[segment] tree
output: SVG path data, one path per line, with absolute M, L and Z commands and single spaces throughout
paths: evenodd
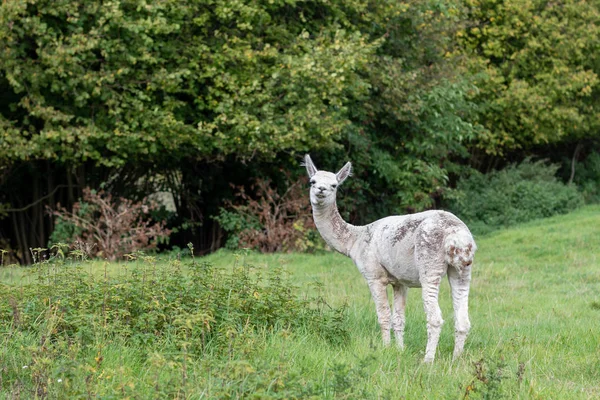
M 471 25 L 456 33 L 470 55 L 471 71 L 479 74 L 478 86 L 481 90 L 474 100 L 485 105 L 480 120 L 490 133 L 478 144 L 486 154 L 501 154 L 518 149 L 530 149 L 536 145 L 566 143 L 584 138 L 598 137 L 600 130 L 600 105 L 597 101 L 600 87 L 600 4 L 596 1 L 567 0 L 558 2 L 539 0 L 519 0 L 500 2 L 492 0 L 466 0 Z
M 300 31 L 297 24 L 285 25 L 286 14 L 294 11 L 294 3 L 280 2 L 270 7 L 269 2 L 189 1 L 165 1 L 148 3 L 142 0 L 126 0 L 107 3 L 33 0 L 26 2 L 5 2 L 1 9 L 1 88 L 10 95 L 1 115 L 0 160 L 5 162 L 16 159 L 43 158 L 66 163 L 80 163 L 88 159 L 109 167 L 143 159 L 159 163 L 193 154 L 197 157 L 225 156 L 229 154 L 250 158 L 256 153 L 268 155 L 291 149 L 302 151 L 313 145 L 332 145 L 348 122 L 345 104 L 348 99 L 362 96 L 368 88 L 367 82 L 356 72 L 363 69 L 376 45 L 366 41 L 358 31 L 348 33 L 339 25 L 326 20 Z
M 370 11 L 369 27 L 365 24 L 363 28 L 373 36 L 386 38 L 371 61 L 368 76 L 372 87 L 368 99 L 353 104 L 354 124 L 349 131 L 345 144 L 357 166 L 356 171 L 362 171 L 362 182 L 357 183 L 365 201 L 362 210 L 376 210 L 373 216 L 362 215 L 362 221 L 378 216 L 406 211 L 416 211 L 434 206 L 448 184 L 449 174 L 468 153 L 467 146 L 486 132 L 476 123 L 477 105 L 469 99 L 477 89 L 466 72 L 464 58 L 454 39 L 456 32 L 464 26 L 463 10 L 457 1 L 387 1 L 377 3 Z
M 465 60 L 455 39 L 465 22 L 461 2 L 449 0 L 409 1 L 275 0 L 254 1 L 204 0 L 117 0 L 105 2 L 29 0 L 21 2 L 3 2 L 0 8 L 0 200 L 11 219 L 0 221 L 0 230 L 25 259 L 29 248 L 43 246 L 53 224 L 43 214 L 44 206 L 59 202 L 69 207 L 80 198 L 82 187 L 103 188 L 118 197 L 139 199 L 161 188 L 172 192 L 177 206 L 177 224 L 196 227 L 193 238 L 218 236 L 211 218 L 232 194 L 229 183 L 237 186 L 265 177 L 282 182 L 280 170 L 299 160 L 298 155 L 310 151 L 333 165 L 350 157 L 362 172 L 350 189 L 355 203 L 351 218 L 358 222 L 380 215 L 430 207 L 442 194 L 450 172 L 467 153 L 467 144 L 489 134 L 475 120 L 479 112 L 471 98 L 476 89 L 464 69 Z
M 8 229 L 26 259 L 29 247 L 42 247 L 52 224 L 43 218 L 43 204 L 30 208 L 41 197 L 57 191 L 64 204 L 73 204 L 84 186 L 99 187 L 102 182 L 115 192 L 140 190 L 140 179 L 162 174 L 166 183 L 190 201 L 197 201 L 195 185 L 186 181 L 185 165 L 273 158 L 282 152 L 304 152 L 313 147 L 333 147 L 349 123 L 347 102 L 365 96 L 369 86 L 362 74 L 378 42 L 366 40 L 359 30 L 345 30 L 343 2 L 238 2 L 203 0 L 147 2 L 143 0 L 86 2 L 31 0 L 24 2 L 3 2 L 0 8 L 0 184 L 3 188 L 0 200 L 13 220 Z M 35 220 L 35 229 L 28 229 L 26 219 Z M 55 173 L 47 173 L 46 163 L 50 163 Z M 198 207 L 179 202 L 190 210 Z M 24 209 L 33 214 L 21 215 Z M 47 202 L 56 203 L 52 195 Z M 220 199 L 223 194 L 210 194 Z

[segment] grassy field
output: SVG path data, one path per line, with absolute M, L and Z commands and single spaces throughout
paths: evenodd
M 232 318 L 233 292 L 250 286 L 252 277 L 285 272 L 290 276 L 282 280 L 260 281 L 238 304 L 242 307 L 254 300 L 258 306 L 289 308 L 291 319 L 265 323 L 265 327 L 253 322 L 251 312 L 241 323 L 219 324 L 197 313 L 175 321 L 150 335 L 138 335 L 124 324 L 134 318 L 106 312 L 106 295 L 127 297 L 127 290 L 142 289 L 141 297 L 160 303 L 174 301 L 161 283 L 171 279 L 167 269 L 204 280 L 188 263 L 162 259 L 144 258 L 128 264 L 89 262 L 45 264 L 30 269 L 7 267 L 0 269 L 2 304 L 0 310 L 0 398 L 225 398 L 294 398 L 455 399 L 472 398 L 600 399 L 600 206 L 588 206 L 568 215 L 537 221 L 479 238 L 470 299 L 472 329 L 462 358 L 452 363 L 453 319 L 448 284 L 442 285 L 441 306 L 445 321 L 435 364 L 422 365 L 426 341 L 425 318 L 419 289 L 409 290 L 404 351 L 381 346 L 374 308 L 366 284 L 350 260 L 336 253 L 263 255 L 241 251 L 236 254 L 221 252 L 194 261 L 197 265 L 206 262 L 233 275 L 212 275 L 230 283 L 207 282 L 222 298 L 209 300 L 214 310 L 224 310 Z M 91 330 L 74 329 L 50 295 L 33 312 L 36 284 L 48 289 L 44 293 L 60 292 L 59 286 L 78 281 L 90 291 L 82 304 L 104 296 L 96 308 L 88 304 L 76 306 L 81 310 L 101 310 L 103 318 L 80 316 L 79 328 L 89 321 Z M 310 303 L 286 303 L 282 298 L 261 304 L 283 288 L 279 284 L 292 285 L 291 294 L 299 299 L 312 299 Z M 208 328 L 199 334 L 212 336 L 199 348 L 195 327 L 203 324 Z M 301 308 L 312 307 L 322 311 L 306 316 Z M 185 296 L 185 281 L 174 281 L 181 285 L 175 288 Z M 129 276 L 139 280 L 139 285 L 123 283 Z M 276 289 L 261 292 L 260 284 Z M 160 296 L 142 291 L 163 290 Z M 107 325 L 110 318 L 120 324 Z M 135 298 L 123 302 L 127 307 Z

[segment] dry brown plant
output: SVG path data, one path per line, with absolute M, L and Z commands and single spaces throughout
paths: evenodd
M 150 212 L 158 208 L 157 203 L 146 198 L 139 202 L 124 198 L 113 199 L 112 195 L 101 190 L 97 192 L 86 187 L 83 191 L 82 200 L 74 204 L 71 211 L 57 205 L 56 210 L 50 210 L 51 214 L 65 222 L 73 224 L 76 228 L 77 235 L 71 239 L 75 242 L 87 243 L 92 252 L 91 256 L 106 258 L 111 261 L 122 259 L 125 254 L 132 253 L 137 251 L 154 249 L 160 240 L 168 237 L 171 231 L 165 227 L 165 221 L 156 222 L 151 219 Z
M 243 205 L 232 206 L 236 211 L 250 219 L 256 219 L 261 228 L 248 228 L 239 233 L 240 246 L 256 249 L 262 252 L 274 252 L 304 250 L 306 231 L 316 229 L 312 219 L 310 206 L 304 194 L 305 179 L 301 179 L 288 185 L 286 190 L 280 194 L 269 179 L 258 179 L 249 187 L 255 195 L 251 196 L 242 187 L 238 187 L 237 196 L 244 201 Z

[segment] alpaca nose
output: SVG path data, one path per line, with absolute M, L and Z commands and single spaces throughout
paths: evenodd
M 324 192 L 326 188 L 327 187 L 321 186 L 318 187 L 318 188 L 320 192 Z

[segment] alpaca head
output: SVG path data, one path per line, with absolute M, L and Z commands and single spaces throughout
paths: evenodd
M 304 165 L 306 166 L 307 172 L 310 179 L 310 200 L 312 205 L 316 207 L 326 207 L 335 204 L 337 188 L 347 177 L 351 175 L 351 163 L 349 162 L 342 167 L 339 172 L 335 174 L 330 172 L 317 170 L 308 153 L 305 157 Z

